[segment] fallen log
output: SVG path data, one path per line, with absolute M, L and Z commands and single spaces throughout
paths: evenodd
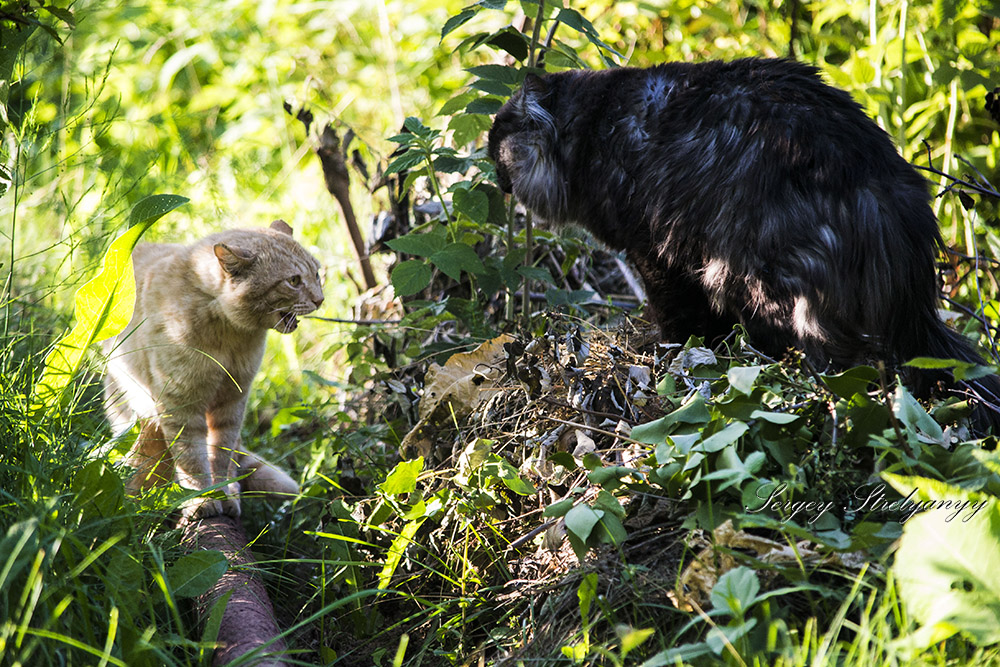
M 259 656 L 244 664 L 256 667 L 287 667 L 281 656 L 288 651 L 275 619 L 272 605 L 261 581 L 254 571 L 255 562 L 249 551 L 245 534 L 239 520 L 225 515 L 192 521 L 185 528 L 185 545 L 192 551 L 200 549 L 217 550 L 223 553 L 229 562 L 229 569 L 210 590 L 195 599 L 200 623 L 205 624 L 218 601 L 228 595 L 216 640 L 218 644 L 211 663 L 214 667 L 227 665 L 250 652 L 260 648 Z

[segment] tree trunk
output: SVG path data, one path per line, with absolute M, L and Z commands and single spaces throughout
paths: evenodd
M 212 663 L 213 667 L 227 665 L 249 652 L 265 646 L 258 657 L 247 664 L 257 667 L 286 667 L 280 656 L 287 652 L 287 646 L 282 638 L 274 615 L 273 608 L 262 583 L 254 571 L 255 562 L 249 552 L 245 535 L 239 520 L 226 516 L 216 516 L 191 522 L 185 529 L 185 543 L 192 551 L 198 549 L 217 550 L 223 553 L 229 561 L 229 569 L 209 591 L 196 599 L 199 616 L 203 625 L 218 601 L 226 594 L 231 594 L 222 616 L 217 638 L 218 645 Z

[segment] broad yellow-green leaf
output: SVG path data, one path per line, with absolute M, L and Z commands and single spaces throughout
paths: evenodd
M 135 302 L 135 283 L 131 260 L 131 253 L 141 236 L 151 225 L 168 212 L 188 201 L 185 197 L 174 195 L 153 195 L 138 202 L 131 211 L 129 229 L 112 243 L 104 256 L 99 273 L 77 291 L 75 298 L 75 324 L 72 330 L 60 340 L 46 358 L 43 373 L 34 390 L 33 405 L 36 409 L 55 410 L 61 403 L 64 391 L 79 369 L 85 352 L 91 344 L 113 337 L 124 330 L 132 316 Z

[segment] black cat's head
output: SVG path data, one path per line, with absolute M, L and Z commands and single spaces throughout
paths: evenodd
M 527 207 L 547 219 L 556 221 L 565 216 L 566 186 L 562 168 L 556 117 L 553 112 L 556 94 L 551 85 L 551 74 L 543 78 L 528 73 L 523 85 L 497 113 L 489 134 L 488 151 L 496 166 L 497 183 L 504 192 L 512 194 Z

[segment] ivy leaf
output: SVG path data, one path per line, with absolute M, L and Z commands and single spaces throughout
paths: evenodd
M 701 443 L 692 449 L 697 452 L 710 453 L 720 451 L 729 445 L 737 441 L 749 428 L 746 423 L 737 421 L 727 426 L 720 431 L 706 438 Z
M 582 504 L 574 507 L 567 512 L 564 519 L 567 530 L 584 543 L 590 535 L 595 527 L 605 512 L 593 509 L 587 505 Z
M 750 366 L 744 367 L 734 366 L 728 370 L 727 375 L 730 385 L 742 393 L 747 395 L 751 394 L 755 382 L 761 371 L 761 366 Z

